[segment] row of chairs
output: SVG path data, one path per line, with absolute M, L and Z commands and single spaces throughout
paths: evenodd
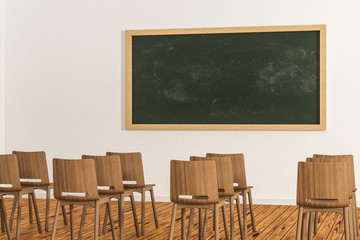
M 357 219 L 356 194 L 354 166 L 353 155 L 324 155 L 316 154 L 311 158 L 307 158 L 305 162 L 298 162 L 298 168 L 297 191 L 297 204 L 299 208 L 297 229 L 296 240 L 312 239 L 317 232 L 318 212 L 335 212 L 343 215 L 344 218 L 345 240 L 356 240 L 359 233 L 359 227 Z
M 89 206 L 95 207 L 95 229 L 94 239 L 98 239 L 99 234 L 106 232 L 106 228 L 108 217 L 112 228 L 113 239 L 116 239 L 111 208 L 110 199 L 114 198 L 118 200 L 120 239 L 123 239 L 124 219 L 124 197 L 130 197 L 132 208 L 136 233 L 138 237 L 145 234 L 145 191 L 150 192 L 156 228 L 159 228 L 153 188 L 155 184 L 145 184 L 141 153 L 122 153 L 108 152 L 103 156 L 83 155 L 81 159 L 53 159 L 54 184 L 50 183 L 49 179 L 45 152 L 22 152 L 14 151 L 13 154 L 0 155 L 0 212 L 2 231 L 7 233 L 8 239 L 12 239 L 10 233 L 17 205 L 17 218 L 16 239 L 20 239 L 22 195 L 28 194 L 30 223 L 33 223 L 32 204 L 34 208 L 39 233 L 42 233 L 42 229 L 36 201 L 35 189 L 41 189 L 46 191 L 45 231 L 48 231 L 49 219 L 50 189 L 54 189 L 54 196 L 58 200 L 55 215 L 52 237 L 54 240 L 60 209 L 62 209 L 65 224 L 68 224 L 66 216 L 65 206 L 70 205 L 70 217 L 71 239 L 75 239 L 74 230 L 74 205 L 84 205 L 79 234 L 79 239 L 81 239 L 87 208 Z M 139 229 L 133 193 L 136 192 L 141 193 L 141 234 Z M 14 195 L 14 200 L 9 223 L 7 219 L 6 212 L 3 195 Z M 103 230 L 100 232 L 99 204 L 106 204 Z
M 234 200 L 236 203 L 240 233 L 242 240 L 247 238 L 247 205 L 246 194 L 248 195 L 252 227 L 254 232 L 256 231 L 251 192 L 252 186 L 248 186 L 246 182 L 245 166 L 243 154 L 221 154 L 207 153 L 205 157 L 199 157 L 191 156 L 189 161 L 172 160 L 171 163 L 170 192 L 171 200 L 174 203 L 169 235 L 169 239 L 173 239 L 176 215 L 177 210 L 181 208 L 181 221 L 182 229 L 181 231 L 182 239 L 190 239 L 193 223 L 194 209 L 199 209 L 199 240 L 206 236 L 208 216 L 208 210 L 213 210 L 214 221 L 215 239 L 219 239 L 219 210 L 222 209 L 223 219 L 226 237 L 226 239 L 235 239 L 234 214 Z M 190 213 L 187 237 L 185 235 L 185 213 L 186 208 L 190 208 Z M 230 204 L 230 235 L 228 230 L 225 202 Z M 243 217 L 241 217 L 240 202 L 240 195 L 243 199 Z M 205 211 L 203 220 L 202 210 Z

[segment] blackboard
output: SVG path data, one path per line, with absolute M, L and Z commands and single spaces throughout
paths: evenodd
M 151 30 L 127 31 L 127 110 L 127 129 L 245 129 L 298 130 L 325 130 L 324 101 L 325 90 L 324 67 L 324 26 L 288 26 L 282 27 L 212 29 Z

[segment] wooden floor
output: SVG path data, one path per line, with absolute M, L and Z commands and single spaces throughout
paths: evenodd
M 254 209 L 256 222 L 257 232 L 253 232 L 250 225 L 250 218 L 248 215 L 248 239 L 295 239 L 297 216 L 297 206 L 254 205 Z M 155 229 L 151 208 L 151 204 L 147 202 L 146 229 L 146 235 L 139 239 L 167 239 L 171 217 L 172 203 L 158 202 L 157 207 L 160 229 Z M 324 213 L 319 215 L 319 225 L 318 233 L 314 239 L 344 239 L 344 228 L 342 216 L 334 213 Z M 38 234 L 36 223 L 32 224 L 29 223 L 28 207 L 26 199 L 23 200 L 24 205 L 22 209 L 21 239 L 50 239 L 50 233 Z M 130 204 L 126 201 L 125 206 L 125 239 L 136 239 L 136 237 Z M 89 208 L 83 235 L 83 239 L 93 239 L 94 225 L 94 213 L 93 209 Z M 70 227 L 65 225 L 60 215 L 57 231 L 56 239 L 70 239 Z M 44 226 L 45 200 L 38 199 L 38 203 L 43 230 Z M 75 230 L 78 230 L 82 208 L 80 207 L 75 207 Z M 175 233 L 175 239 L 180 239 L 180 218 L 181 214 L 179 210 L 177 214 Z M 50 232 L 51 230 L 53 221 L 56 201 L 51 199 L 50 218 Z M 195 220 L 192 235 L 192 239 L 197 239 L 198 226 L 196 212 L 194 219 Z M 118 229 L 117 202 L 113 202 L 113 210 L 116 228 Z M 211 227 L 211 222 L 209 220 L 207 236 L 205 239 L 213 239 Z M 12 199 L 5 199 L 9 219 Z M 224 239 L 225 235 L 223 229 L 223 224 L 221 219 L 220 224 L 221 229 L 220 238 Z M 236 232 L 236 239 L 240 239 L 239 231 L 236 218 L 235 222 Z M 100 239 L 112 239 L 110 232 L 100 237 Z M 141 220 L 140 211 L 140 202 L 136 203 L 139 221 Z M 11 234 L 15 239 L 15 234 L 16 220 Z M 0 232 L 0 239 L 6 239 L 6 235 Z M 103 216 L 105 208 L 101 208 L 101 216 Z

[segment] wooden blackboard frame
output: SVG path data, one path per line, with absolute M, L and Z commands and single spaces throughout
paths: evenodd
M 218 28 L 179 29 L 138 30 L 127 30 L 125 35 L 126 53 L 125 60 L 126 68 L 126 100 L 125 104 L 126 112 L 126 129 L 131 130 L 288 130 L 317 131 L 326 130 L 326 25 L 296 25 L 294 26 L 275 26 L 253 27 L 240 27 Z M 320 63 L 319 67 L 320 79 L 320 106 L 319 110 L 320 120 L 320 124 L 134 124 L 132 119 L 133 113 L 133 87 L 133 76 L 132 72 L 133 68 L 132 63 L 132 40 L 134 36 L 168 35 L 208 34 L 231 33 L 253 33 L 276 32 L 295 32 L 297 31 L 318 31 L 320 34 Z

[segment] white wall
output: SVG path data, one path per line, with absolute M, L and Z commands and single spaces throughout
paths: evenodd
M 271 0 L 230 0 L 226 1 L 204 0 L 161 1 L 155 0 L 126 1 L 122 0 L 6 0 L 6 151 L 19 150 L 43 150 L 47 152 L 50 166 L 52 157 L 79 158 L 82 153 L 103 154 L 107 151 L 139 151 L 143 153 L 146 181 L 157 184 L 155 193 L 159 199 L 169 199 L 169 163 L 171 159 L 187 159 L 189 155 L 202 155 L 207 152 L 245 152 L 248 183 L 255 186 L 253 195 L 257 202 L 295 203 L 297 163 L 313 153 L 326 153 L 330 154 L 353 153 L 356 159 L 356 172 L 360 175 L 360 119 L 359 102 L 360 51 L 359 44 L 360 2 L 356 0 L 339 1 L 331 0 Z M 124 30 L 132 29 L 183 28 L 281 25 L 299 25 L 304 24 L 327 24 L 327 54 L 328 130 L 323 132 L 265 131 L 129 131 L 124 129 Z
M 5 34 L 4 36 L 5 30 L 5 0 L 0 0 L 0 152 L 4 152 L 5 150 Z

